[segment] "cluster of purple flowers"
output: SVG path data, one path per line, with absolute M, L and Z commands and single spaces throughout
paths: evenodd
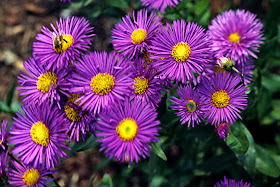
M 191 21 L 187 23 L 183 20 L 176 20 L 171 24 L 163 24 L 161 18 L 153 12 L 149 14 L 148 10 L 141 10 L 133 13 L 132 18 L 128 15 L 121 19 L 112 30 L 112 42 L 115 52 L 93 52 L 85 53 L 90 47 L 94 29 L 86 19 L 76 17 L 61 19 L 55 25 L 51 24 L 51 30 L 45 27 L 41 28 L 42 33 L 38 34 L 33 45 L 33 56 L 24 62 L 24 66 L 27 72 L 22 72 L 18 77 L 20 95 L 24 96 L 22 110 L 17 114 L 11 127 L 9 143 L 15 146 L 12 152 L 20 163 L 13 160 L 8 174 L 11 185 L 20 186 L 45 186 L 47 181 L 52 180 L 44 177 L 52 174 L 62 158 L 66 158 L 65 149 L 69 149 L 65 141 L 69 139 L 78 142 L 81 136 L 83 141 L 88 134 L 94 134 L 101 145 L 100 151 L 104 151 L 106 156 L 131 164 L 149 156 L 150 142 L 159 142 L 160 122 L 157 118 L 156 108 L 166 90 L 172 86 L 172 82 L 179 86 L 177 91 L 180 98 L 171 97 L 171 109 L 177 111 L 177 115 L 181 117 L 182 124 L 186 123 L 193 127 L 203 120 L 216 126 L 220 137 L 225 138 L 229 133 L 229 126 L 241 117 L 241 111 L 245 109 L 247 104 L 246 86 L 252 79 L 253 62 L 251 56 L 256 58 L 257 49 L 262 42 L 262 26 L 252 13 L 241 10 L 226 12 L 214 19 L 208 30 Z M 4 175 L 6 171 L 7 154 L 6 141 L 9 134 L 6 128 L 7 123 L 5 120 L 2 125 L 0 145 L 0 174 Z M 142 0 L 144 6 L 150 4 L 150 8 L 159 9 L 163 12 L 167 5 L 173 6 L 179 2 L 162 0 L 153 4 L 149 1 Z M 243 27 L 249 28 L 244 31 Z

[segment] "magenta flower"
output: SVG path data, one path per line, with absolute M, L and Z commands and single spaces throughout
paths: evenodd
M 204 28 L 194 23 L 190 22 L 187 23 L 183 20 L 176 20 L 178 21 L 173 21 L 172 28 L 169 23 L 166 24 L 166 28 L 162 26 L 159 33 L 156 35 L 155 39 L 152 43 L 151 50 L 149 51 L 150 55 L 150 58 L 154 59 L 155 68 L 165 76 L 169 78 L 177 83 L 181 80 L 184 85 L 188 80 L 194 79 L 194 73 L 200 74 L 203 70 L 204 66 L 210 62 L 210 57 L 211 57 L 208 38 Z
M 227 179 L 225 175 L 224 177 L 224 180 L 220 180 L 222 181 L 216 183 L 214 186 L 215 187 L 250 187 L 251 185 L 251 184 L 246 182 L 244 183 L 243 184 L 242 180 L 238 182 L 234 181 L 236 180 L 231 179 Z
M 7 173 L 7 165 L 9 160 L 7 156 L 8 156 L 8 150 L 4 151 L 2 150 L 0 150 L 0 179 L 4 179 L 2 178 L 6 177 Z
M 7 120 L 3 120 L 0 131 L 0 152 L 2 147 L 2 150 L 6 150 L 5 144 L 7 143 L 7 139 L 10 133 L 9 134 L 9 130 L 7 126 L 8 121 Z
M 242 10 L 229 10 L 214 18 L 209 26 L 209 34 L 211 43 L 210 45 L 212 49 L 213 53 L 215 57 L 225 56 L 230 58 L 238 63 L 242 63 L 239 61 L 250 56 L 257 58 L 257 55 L 253 52 L 259 52 L 258 49 L 261 43 L 262 44 L 264 39 L 262 31 L 263 26 L 259 19 L 256 18 L 256 15 L 248 11 Z
M 114 157 L 118 160 L 122 162 L 129 161 L 130 164 L 132 164 L 134 160 L 138 163 L 141 155 L 144 158 L 149 155 L 149 149 L 151 149 L 150 142 L 156 142 L 160 140 L 156 136 L 160 135 L 158 133 L 160 121 L 156 120 L 157 116 L 156 110 L 143 103 L 138 100 L 131 102 L 127 99 L 123 102 L 119 102 L 111 109 L 104 112 L 100 113 L 100 118 L 101 120 L 97 122 L 97 131 L 96 135 L 99 139 L 97 141 L 101 142 L 101 147 L 100 151 L 105 150 L 105 155 L 110 158 Z
M 163 14 L 167 6 L 171 7 L 172 8 L 176 6 L 179 2 L 179 1 L 183 1 L 181 0 L 153 0 L 139 0 L 142 2 L 142 6 L 149 6 L 148 8 L 149 10 L 153 9 L 157 11 L 158 10 L 160 9 L 160 13 Z
M 141 10 L 133 13 L 133 22 L 128 14 L 120 20 L 121 22 L 115 24 L 115 28 L 112 29 L 112 34 L 111 38 L 114 49 L 131 59 L 138 56 L 140 52 L 144 52 L 144 50 L 148 50 L 150 46 L 156 32 L 161 24 L 160 21 L 162 19 L 153 12 L 148 16 L 147 10 Z
M 93 30 L 93 27 L 90 27 L 90 23 L 85 18 L 71 17 L 73 18 L 68 17 L 66 19 L 62 18 L 58 21 L 60 22 L 56 21 L 57 29 L 51 22 L 52 31 L 45 27 L 41 29 L 42 33 L 37 34 L 36 39 L 38 41 L 33 43 L 33 55 L 39 57 L 41 63 L 45 65 L 47 70 L 52 69 L 59 69 L 67 66 L 77 60 L 83 52 L 89 49 L 91 44 L 91 37 L 96 35 L 92 34 Z

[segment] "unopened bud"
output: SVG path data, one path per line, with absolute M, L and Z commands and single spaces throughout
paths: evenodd
M 218 66 L 224 69 L 225 69 L 225 70 L 230 72 L 234 66 L 235 65 L 233 61 L 229 58 L 225 57 L 221 56 L 223 57 L 219 57 L 217 61 Z
M 229 135 L 229 125 L 227 123 L 224 123 L 220 124 L 217 128 L 217 132 L 219 136 L 219 137 L 224 139 L 225 138 Z

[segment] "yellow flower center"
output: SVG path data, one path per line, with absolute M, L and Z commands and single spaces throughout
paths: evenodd
M 187 103 L 187 110 L 192 113 L 196 111 L 197 107 L 195 102 L 193 100 L 189 100 Z
M 52 84 L 53 88 L 56 84 L 58 79 L 55 73 L 47 72 L 43 74 L 42 74 L 38 77 L 38 81 L 36 82 L 37 86 L 37 89 L 44 93 L 47 93 L 49 90 Z
M 114 85 L 114 80 L 115 78 L 111 75 L 107 73 L 100 73 L 93 77 L 92 77 L 90 86 L 91 84 L 92 89 L 95 93 L 100 95 L 107 94 L 109 93 Z
M 38 170 L 37 169 L 33 169 L 33 168 L 28 170 L 24 173 L 23 177 L 23 181 L 27 186 L 31 186 L 37 184 L 38 180 L 39 180 L 40 174 Z
M 131 35 L 132 43 L 135 44 L 141 44 L 145 39 L 147 35 L 147 31 L 143 29 L 139 28 L 139 29 L 133 31 L 133 33 Z
M 146 78 L 142 78 L 138 77 L 134 79 L 134 85 L 133 87 L 135 91 L 135 93 L 142 94 L 144 94 L 146 91 L 148 87 L 148 80 Z
M 70 35 L 57 35 L 53 41 L 53 49 L 58 53 L 62 53 L 68 49 L 73 43 L 73 37 Z
M 34 123 L 32 126 L 30 133 L 31 137 L 34 142 L 43 146 L 47 147 L 49 143 L 49 139 L 50 135 L 49 134 L 49 130 L 44 123 L 43 123 L 39 121 L 39 122 Z
M 80 103 L 78 102 L 74 102 L 81 96 L 83 95 L 81 94 L 71 94 L 72 98 L 68 97 L 67 101 L 64 107 L 65 112 L 67 117 L 72 121 L 80 121 L 81 119 L 80 113 L 80 109 L 76 110 L 70 106 L 68 105 L 77 105 Z
M 184 61 L 189 57 L 191 50 L 189 46 L 186 42 L 181 42 L 179 43 L 174 46 L 173 45 L 172 54 L 173 59 L 177 61 L 178 62 L 182 62 Z
M 135 121 L 136 120 L 130 119 L 132 118 L 128 118 L 123 120 L 118 124 L 117 128 L 116 126 L 116 131 L 121 139 L 124 141 L 130 141 L 134 139 L 137 133 L 138 127 Z
M 238 43 L 240 40 L 240 35 L 237 33 L 233 33 L 229 35 L 229 40 L 234 43 Z
M 219 108 L 223 108 L 227 106 L 229 103 L 230 98 L 228 93 L 227 92 L 223 90 L 219 90 L 219 91 L 214 92 L 212 96 L 212 100 L 211 100 L 213 104 L 214 105 Z
M 154 60 L 150 58 L 150 55 L 147 51 L 146 54 L 144 56 L 145 60 L 144 63 L 144 67 L 145 69 L 147 65 L 147 68 L 153 61 L 154 63 Z

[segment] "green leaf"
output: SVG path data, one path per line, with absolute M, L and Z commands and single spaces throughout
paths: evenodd
M 96 142 L 96 138 L 97 139 L 92 133 L 89 138 L 84 142 L 82 140 L 77 143 L 76 142 L 72 148 L 71 149 L 71 153 L 69 154 L 74 154 L 75 152 L 79 152 L 87 150 L 94 147 L 98 145 L 100 143 Z
M 272 158 L 272 154 L 268 153 L 265 149 L 258 145 L 255 145 L 257 157 L 256 160 L 256 169 L 260 172 L 266 175 L 277 178 L 278 177 L 280 176 L 280 170 L 276 162 L 280 160 L 279 157 Z
M 129 7 L 126 1 L 124 0 L 105 0 L 105 4 L 108 6 L 110 6 L 122 9 L 128 9 Z
M 158 156 L 164 160 L 165 161 L 167 161 L 167 158 L 165 154 L 161 148 L 159 144 L 160 143 L 151 142 L 150 144 L 152 148 L 151 150 Z
M 80 0 L 82 1 L 73 2 L 69 5 L 68 9 L 79 9 L 88 5 L 92 2 L 94 1 L 92 0 Z
M 105 173 L 102 179 L 96 186 L 97 187 L 112 187 L 113 186 L 112 183 L 112 179 L 110 175 L 106 173 Z

